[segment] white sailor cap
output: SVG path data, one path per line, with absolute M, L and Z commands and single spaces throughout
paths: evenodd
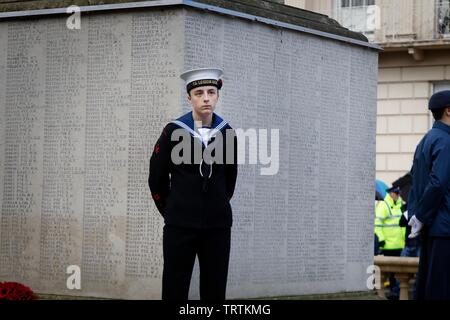
M 223 74 L 223 70 L 216 68 L 203 68 L 199 69 L 195 69 L 186 71 L 179 76 L 186 82 L 186 88 L 188 93 L 193 89 L 197 87 L 204 86 L 215 86 L 220 90 L 222 86 L 222 81 L 220 78 Z

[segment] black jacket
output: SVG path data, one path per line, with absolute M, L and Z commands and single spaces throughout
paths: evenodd
M 178 124 L 172 122 L 166 125 L 154 148 L 150 161 L 149 177 L 148 181 L 152 196 L 159 211 L 164 218 L 165 224 L 185 227 L 198 228 L 231 227 L 232 223 L 232 212 L 230 201 L 234 192 L 237 175 L 237 139 L 233 129 L 217 115 L 213 113 L 213 122 L 212 129 L 217 128 L 217 133 L 223 138 L 213 137 L 208 144 L 208 152 L 214 150 L 223 150 L 223 163 L 207 164 L 207 157 L 205 158 L 205 145 L 195 135 L 191 112 L 177 119 Z M 186 145 L 190 145 L 191 149 L 190 161 L 186 163 L 176 164 L 171 157 L 172 151 L 177 145 L 178 154 L 185 155 L 183 151 L 179 153 L 180 141 L 172 141 L 171 137 L 177 129 L 182 131 L 189 139 Z M 200 157 L 196 159 L 193 150 L 202 150 Z M 228 155 L 233 160 L 226 163 L 227 155 L 232 149 L 234 154 Z M 212 151 L 213 156 L 217 153 Z

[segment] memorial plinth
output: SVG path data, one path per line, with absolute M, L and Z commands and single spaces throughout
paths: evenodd
M 274 4 L 272 15 L 269 4 L 259 8 L 239 1 L 148 1 L 83 7 L 81 2 L 81 29 L 67 29 L 65 8 L 30 10 L 0 5 L 0 23 L 0 281 L 19 281 L 42 293 L 119 298 L 160 299 L 162 259 L 162 220 L 153 203 L 147 185 L 149 159 L 153 146 L 165 123 L 189 110 L 180 74 L 184 70 L 199 67 L 219 66 L 225 70 L 224 85 L 217 110 L 235 128 L 280 129 L 279 172 L 273 176 L 260 176 L 261 165 L 241 164 L 233 203 L 234 221 L 227 298 L 329 293 L 366 290 L 367 267 L 373 263 L 373 212 L 377 76 L 377 48 L 324 16 Z M 68 266 L 80 266 L 82 289 L 67 289 Z M 192 285 L 191 298 L 198 297 L 197 287 Z M 282 7 L 289 11 L 283 18 Z M 199 280 L 194 272 L 193 283 Z

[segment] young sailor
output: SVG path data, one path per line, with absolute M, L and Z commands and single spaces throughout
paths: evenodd
M 154 148 L 150 161 L 149 187 L 154 201 L 165 222 L 163 233 L 163 253 L 164 261 L 162 285 L 162 300 L 187 300 L 192 272 L 196 255 L 200 265 L 200 300 L 225 300 L 230 247 L 230 237 L 232 222 L 232 212 L 230 201 L 234 192 L 237 174 L 237 142 L 235 133 L 229 124 L 214 112 L 222 85 L 222 69 L 213 69 L 197 69 L 184 72 L 180 77 L 186 82 L 187 98 L 192 107 L 191 111 L 166 125 Z

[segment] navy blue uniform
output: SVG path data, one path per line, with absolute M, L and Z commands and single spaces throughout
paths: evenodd
M 234 132 L 227 122 L 220 118 L 217 114 L 213 114 L 211 129 L 211 139 L 207 146 L 202 142 L 201 137 L 195 127 L 191 111 L 166 126 L 156 144 L 150 160 L 149 186 L 155 203 L 165 222 L 163 237 L 163 249 L 164 261 L 162 298 L 170 300 L 187 300 L 189 287 L 195 256 L 198 255 L 200 270 L 200 296 L 202 300 L 224 300 L 228 268 L 230 244 L 230 229 L 232 225 L 232 213 L 230 202 L 234 192 L 237 174 L 237 140 Z M 175 164 L 171 156 L 173 150 L 180 141 L 172 141 L 172 135 L 176 129 L 185 130 L 190 139 L 190 162 Z M 211 163 L 202 158 L 208 149 L 222 150 L 223 163 Z M 201 150 L 200 158 L 196 158 L 195 150 Z M 222 139 L 217 136 L 220 132 Z
M 424 225 L 421 235 L 422 239 L 422 246 L 419 269 L 417 295 L 417 299 L 450 299 L 450 193 L 450 127 L 440 121 L 436 121 L 432 128 L 424 137 L 416 148 L 413 165 L 411 172 L 412 178 L 412 186 L 409 196 L 408 208 L 410 216 L 415 215 Z

